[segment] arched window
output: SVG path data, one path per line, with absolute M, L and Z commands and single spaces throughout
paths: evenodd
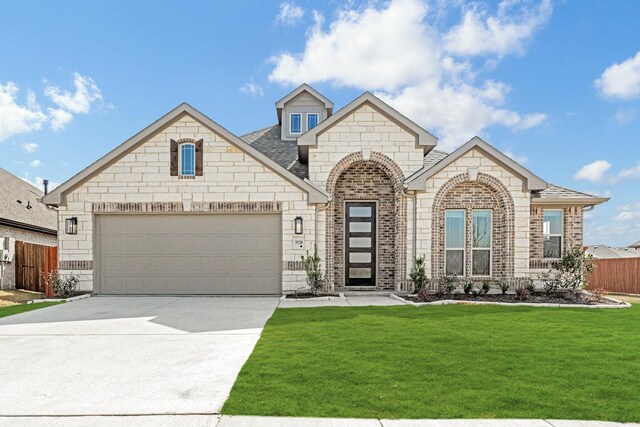
M 191 143 L 184 143 L 180 145 L 179 170 L 181 176 L 195 176 L 195 144 Z

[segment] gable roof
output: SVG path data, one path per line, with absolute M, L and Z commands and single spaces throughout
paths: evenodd
M 606 202 L 610 198 L 603 198 L 587 193 L 552 184 L 549 184 L 549 187 L 540 191 L 532 192 L 531 199 L 531 204 L 565 204 L 569 203 L 591 205 L 595 205 Z
M 77 174 L 42 198 L 41 202 L 50 205 L 60 205 L 66 202 L 66 194 L 120 159 L 172 123 L 186 115 L 190 116 L 215 133 L 221 136 L 228 142 L 308 194 L 308 203 L 324 203 L 328 200 L 326 194 L 307 181 L 301 179 L 214 121 L 188 104 L 182 103 L 152 124 L 135 135 Z
M 637 242 L 629 246 L 631 248 L 636 248 L 640 249 L 640 241 Z
M 38 202 L 38 199 L 44 194 L 40 190 L 14 175 L 4 169 L 0 168 L 0 223 L 7 225 L 55 235 L 57 232 L 57 211 L 53 210 Z
M 546 189 L 548 185 L 545 181 L 504 154 L 480 138 L 476 136 L 450 154 L 427 167 L 426 166 L 408 178 L 405 182 L 409 190 L 423 190 L 426 185 L 426 180 L 438 173 L 459 158 L 473 149 L 480 150 L 484 154 L 525 180 L 527 189 L 532 191 Z
M 308 178 L 308 165 L 299 163 L 297 151 L 297 145 L 295 141 L 281 139 L 281 125 L 274 125 L 240 136 L 241 139 L 249 144 L 301 179 Z
M 366 92 L 345 106 L 312 129 L 300 136 L 297 141 L 299 146 L 313 146 L 317 145 L 317 137 L 326 130 L 365 104 L 371 105 L 375 109 L 416 137 L 416 146 L 424 147 L 428 151 L 436 146 L 438 138 L 403 115 L 376 96 L 369 92 Z
M 324 108 L 332 110 L 334 105 L 332 101 L 331 101 L 319 92 L 307 84 L 303 83 L 295 89 L 276 102 L 275 105 L 278 110 L 284 108 L 285 104 L 303 92 L 306 92 L 324 104 Z

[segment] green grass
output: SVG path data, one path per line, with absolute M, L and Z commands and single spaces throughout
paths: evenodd
M 544 418 L 640 421 L 640 306 L 624 309 L 570 309 L 452 305 L 424 307 L 332 307 L 277 310 L 267 324 L 257 346 L 242 370 L 223 409 L 223 414 L 377 418 Z
M 39 309 L 63 303 L 64 302 L 45 302 L 41 303 L 23 304 L 10 306 L 0 307 L 0 318 L 17 314 L 30 311 Z

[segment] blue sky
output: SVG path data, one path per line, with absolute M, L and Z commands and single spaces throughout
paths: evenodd
M 42 177 L 59 184 L 185 100 L 237 135 L 275 123 L 274 102 L 302 81 L 311 84 L 340 107 L 369 89 L 439 137 L 441 148 L 450 151 L 477 134 L 552 183 L 613 198 L 586 215 L 585 242 L 624 245 L 640 240 L 640 23 L 640 3 L 634 0 L 607 2 L 597 0 L 472 2 L 439 0 L 345 1 L 316 2 L 298 0 L 290 1 L 221 2 L 201 1 L 180 2 L 117 1 L 65 2 L 0 1 L 0 166 L 36 184 Z

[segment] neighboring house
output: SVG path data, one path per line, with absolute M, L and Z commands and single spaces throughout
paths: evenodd
M 590 245 L 586 247 L 586 253 L 592 254 L 594 259 L 628 258 L 640 257 L 640 250 L 632 247 L 622 248 L 616 248 L 604 245 Z
M 638 249 L 640 249 L 640 241 L 637 242 L 629 246 L 629 248 Z
M 434 279 L 448 273 L 466 277 L 522 280 L 549 266 L 566 248 L 583 245 L 583 209 L 609 200 L 550 184 L 476 136 L 449 155 L 436 149 L 437 138 L 368 92 L 333 113 L 333 103 L 308 85 L 302 85 L 276 103 L 277 124 L 239 138 L 188 104 L 182 104 L 44 197 L 42 202 L 59 208 L 59 267 L 62 273 L 80 273 L 82 289 L 104 294 L 278 294 L 306 287 L 302 256 L 317 246 L 325 270 L 328 290 L 408 290 L 411 286 L 408 278 L 415 257 L 426 255 L 428 275 Z M 77 224 L 77 234 L 65 233 L 65 224 Z
M 57 210 L 48 208 L 37 200 L 44 195 L 41 191 L 23 180 L 0 168 L 0 289 L 15 289 L 15 240 L 51 246 L 57 245 Z

